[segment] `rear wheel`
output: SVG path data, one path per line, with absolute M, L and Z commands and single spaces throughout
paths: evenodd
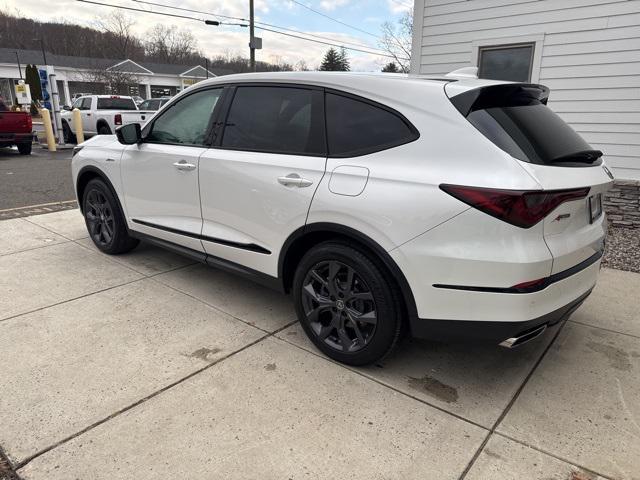
M 344 243 L 328 242 L 319 245 L 307 253 L 300 262 L 295 275 L 293 289 L 295 305 L 298 317 L 305 332 L 316 347 L 332 359 L 351 365 L 366 365 L 380 360 L 391 352 L 400 337 L 402 322 L 402 307 L 397 286 L 388 281 L 376 259 L 355 247 Z
M 139 242 L 128 235 L 124 216 L 113 193 L 103 180 L 93 179 L 86 185 L 83 196 L 83 209 L 86 225 L 91 238 L 97 248 L 108 254 L 116 254 L 125 253 L 136 247 Z
M 67 122 L 63 122 L 63 136 L 65 144 L 76 143 L 76 137 L 71 130 L 70 126 Z
M 101 135 L 109 135 L 112 133 L 111 130 L 108 125 L 102 124 L 98 127 L 98 134 Z
M 32 151 L 32 144 L 30 141 L 29 143 L 25 143 L 17 144 L 17 146 L 18 150 L 21 155 L 30 155 Z

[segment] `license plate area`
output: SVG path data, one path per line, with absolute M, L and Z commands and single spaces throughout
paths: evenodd
M 599 193 L 588 197 L 588 207 L 589 213 L 590 219 L 589 217 L 590 224 L 594 223 L 603 213 L 602 206 L 602 195 L 603 194 Z

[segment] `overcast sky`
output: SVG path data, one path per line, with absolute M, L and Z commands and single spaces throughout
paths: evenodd
M 386 21 L 396 21 L 404 11 L 411 10 L 412 0 L 298 0 L 314 9 L 368 33 L 357 30 L 330 20 L 288 0 L 255 0 L 256 20 L 332 38 L 339 43 L 343 41 L 368 45 L 377 48 L 381 24 Z M 145 32 L 156 23 L 174 24 L 181 28 L 188 29 L 196 36 L 199 48 L 206 54 L 212 57 L 218 54 L 239 53 L 248 56 L 248 28 L 225 26 L 214 27 L 192 20 L 173 18 L 138 12 L 126 12 L 136 21 L 135 32 L 143 38 Z M 109 14 L 112 8 L 82 3 L 72 0 L 3 0 L 6 10 L 43 21 L 52 20 L 89 25 L 95 25 L 96 20 Z M 328 46 L 258 30 L 255 35 L 263 37 L 263 50 L 257 52 L 257 60 L 273 61 L 279 58 L 294 64 L 303 59 L 312 68 L 317 68 Z M 154 2 L 226 15 L 248 18 L 248 0 L 149 0 Z M 375 71 L 390 60 L 383 57 L 355 52 L 348 52 L 353 71 Z M 134 0 L 96 0 L 102 2 L 158 11 L 171 11 L 138 3 Z M 173 11 L 187 15 L 205 19 L 204 15 Z M 84 56 L 88 52 L 77 52 Z

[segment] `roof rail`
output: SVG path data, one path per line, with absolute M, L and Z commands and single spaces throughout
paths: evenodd
M 478 67 L 462 67 L 464 68 L 457 69 L 451 72 L 446 74 L 445 77 L 462 78 L 473 78 L 478 79 Z

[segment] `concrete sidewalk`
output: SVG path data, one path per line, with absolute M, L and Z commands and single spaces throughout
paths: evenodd
M 331 362 L 315 350 L 297 325 L 290 299 L 243 280 L 144 244 L 127 255 L 112 257 L 99 253 L 88 239 L 82 217 L 76 209 L 50 214 L 0 221 L 0 445 L 18 476 L 25 479 L 296 479 L 300 478 L 355 479 L 639 479 L 640 471 L 640 274 L 604 269 L 597 290 L 564 327 L 551 329 L 543 338 L 513 351 L 493 346 L 446 345 L 408 340 L 383 365 L 354 369 Z

